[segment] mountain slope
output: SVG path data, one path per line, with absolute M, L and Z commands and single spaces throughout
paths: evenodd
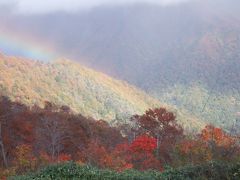
M 127 120 L 128 117 L 137 113 L 140 114 L 149 108 L 163 106 L 175 110 L 165 105 L 145 94 L 145 93 L 126 83 L 121 81 L 115 80 L 103 74 L 84 67 L 68 60 L 58 60 L 52 63 L 45 63 L 1 55 L 0 58 L 0 93 L 3 95 L 10 96 L 12 100 L 17 100 L 29 105 L 37 104 L 43 106 L 44 101 L 48 101 L 53 102 L 59 105 L 67 105 L 72 108 L 75 112 L 79 112 L 86 116 L 90 116 L 96 119 L 102 119 L 110 121 L 115 120 Z M 199 128 L 203 126 L 203 123 L 184 113 L 178 113 L 182 123 L 186 126 L 190 127 L 194 124 L 193 126 Z
M 74 14 L 58 13 L 42 16 L 29 16 L 9 17 L 8 22 L 10 29 L 17 29 L 53 42 L 61 53 L 63 52 L 73 58 L 84 57 L 79 59 L 80 62 L 89 66 L 135 85 L 161 101 L 188 112 L 208 122 L 224 127 L 230 128 L 238 117 L 236 115 L 240 108 L 240 62 L 240 15 L 239 11 L 240 3 L 235 0 L 204 0 L 194 1 L 174 6 L 162 7 L 149 4 L 139 4 L 128 6 L 100 7 L 87 12 L 79 12 Z M 66 24 L 61 22 L 67 18 Z
M 109 120 L 114 119 L 117 114 L 121 115 L 125 113 L 128 114 L 132 114 L 142 112 L 148 108 L 160 105 L 158 101 L 151 98 L 135 88 L 123 82 L 117 81 L 101 73 L 96 72 L 79 65 L 79 64 L 71 62 L 67 60 L 59 60 L 53 63 L 45 64 L 38 62 L 30 61 L 13 57 L 2 56 L 0 62 L 0 82 L 1 90 L 7 94 L 12 96 L 15 100 L 19 99 L 27 104 L 33 105 L 34 103 L 42 105 L 44 100 L 52 101 L 58 104 L 64 104 L 70 106 L 75 111 L 79 111 L 86 115 L 92 116 L 97 119 L 103 118 Z

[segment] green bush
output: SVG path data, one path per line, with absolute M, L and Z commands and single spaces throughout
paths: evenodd
M 70 179 L 93 180 L 123 180 L 127 179 L 132 180 L 152 180 L 156 179 L 163 180 L 186 180 L 197 179 L 201 180 L 208 179 L 217 180 L 222 179 L 220 180 L 240 179 L 240 163 L 231 164 L 218 162 L 211 162 L 202 165 L 188 166 L 182 168 L 174 169 L 168 169 L 163 172 L 151 171 L 140 172 L 135 170 L 130 170 L 120 173 L 108 170 L 101 170 L 93 167 L 87 166 L 80 166 L 72 162 L 67 163 L 49 166 L 42 170 L 36 173 L 29 174 L 24 176 L 19 176 L 8 178 L 15 180 L 35 180 L 50 179 L 48 180 L 54 179 L 59 180 Z

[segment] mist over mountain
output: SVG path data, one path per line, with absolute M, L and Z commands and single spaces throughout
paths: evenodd
M 202 1 L 196 1 L 165 7 L 154 4 L 143 3 L 127 5 L 123 4 L 116 6 L 102 6 L 89 10 L 84 10 L 72 13 L 66 12 L 55 12 L 43 14 L 19 15 L 11 11 L 3 12 L 0 19 L 4 19 L 1 23 L 2 28 L 17 30 L 19 34 L 23 33 L 32 36 L 39 37 L 54 44 L 58 52 L 65 56 L 76 60 L 90 67 L 108 74 L 116 78 L 128 81 L 156 97 L 161 101 L 187 111 L 212 123 L 222 126 L 231 127 L 236 118 L 236 114 L 240 107 L 240 96 L 239 92 L 240 82 L 240 66 L 239 62 L 240 54 L 240 2 L 236 0 L 206 0 Z

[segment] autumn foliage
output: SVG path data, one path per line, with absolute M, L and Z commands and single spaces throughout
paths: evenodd
M 132 143 L 130 147 L 130 151 L 133 153 L 138 152 L 149 153 L 153 153 L 153 152 L 157 147 L 157 140 L 154 138 L 144 135 L 137 137 Z
M 156 158 L 155 153 L 155 151 L 157 147 L 157 139 L 150 137 L 146 135 L 142 135 L 142 136 L 137 137 L 132 143 L 129 148 L 130 156 L 130 160 L 133 164 L 135 169 L 144 170 L 151 169 L 162 170 L 162 167 L 160 161 Z
M 96 120 L 72 113 L 71 109 L 67 107 L 59 107 L 47 101 L 44 108 L 36 106 L 30 108 L 20 103 L 11 101 L 5 97 L 0 97 L 0 119 L 1 123 L 0 130 L 0 148 L 1 152 L 0 160 L 2 168 L 5 172 L 21 174 L 30 171 L 32 171 L 50 164 L 64 163 L 70 161 L 74 161 L 81 165 L 85 164 L 104 169 L 111 169 L 118 172 L 122 172 L 129 169 L 134 169 L 142 171 L 149 170 L 153 170 L 164 171 L 164 166 L 179 167 L 189 164 L 199 164 L 213 160 L 232 161 L 237 160 L 240 154 L 238 137 L 225 132 L 221 129 L 210 125 L 206 126 L 202 131 L 197 134 L 191 136 L 185 134 L 183 128 L 177 123 L 175 115 L 163 108 L 148 110 L 144 115 L 136 115 L 132 117 L 133 125 L 124 128 L 111 126 L 103 120 Z
M 211 142 L 215 144 L 216 146 L 229 147 L 232 145 L 234 145 L 236 143 L 234 138 L 226 134 L 221 128 L 217 128 L 211 125 L 209 125 L 205 127 L 206 128 L 202 130 L 201 134 L 201 138 L 203 141 L 211 143 Z

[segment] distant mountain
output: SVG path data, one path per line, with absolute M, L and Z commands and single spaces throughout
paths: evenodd
M 231 128 L 237 118 L 240 110 L 240 2 L 236 0 L 198 0 L 187 3 L 165 7 L 149 4 L 141 4 L 106 7 L 100 7 L 89 11 L 70 14 L 57 12 L 47 15 L 8 17 L 6 23 L 11 28 L 48 40 L 56 45 L 57 49 L 64 54 L 76 59 L 85 65 L 131 83 L 157 98 L 162 102 L 175 106 L 182 110 L 216 125 L 223 127 Z
M 56 103 L 58 105 L 67 105 L 75 112 L 82 113 L 83 115 L 92 117 L 96 119 L 103 119 L 109 122 L 123 123 L 124 121 L 128 121 L 129 117 L 135 114 L 140 114 L 144 113 L 146 109 L 163 106 L 175 111 L 175 109 L 152 98 L 143 92 L 125 82 L 113 79 L 103 74 L 84 67 L 77 63 L 67 60 L 58 60 L 51 63 L 45 63 L 1 55 L 0 58 L 0 94 L 3 95 L 8 96 L 13 100 L 18 101 L 31 106 L 35 104 L 43 107 L 44 101 L 48 101 Z M 185 127 L 201 128 L 204 124 L 200 121 L 182 112 L 178 112 L 178 118 Z
M 91 10 L 72 13 L 59 12 L 42 15 L 20 15 L 8 14 L 1 10 L 0 25 L 6 30 L 17 30 L 19 34 L 27 34 L 31 37 L 37 37 L 42 40 L 51 42 L 56 47 L 57 51 L 89 67 L 134 85 L 163 102 L 195 116 L 207 122 L 229 129 L 239 117 L 240 103 L 240 0 L 196 0 L 177 5 L 164 7 L 151 4 L 137 4 L 106 7 L 102 6 Z

